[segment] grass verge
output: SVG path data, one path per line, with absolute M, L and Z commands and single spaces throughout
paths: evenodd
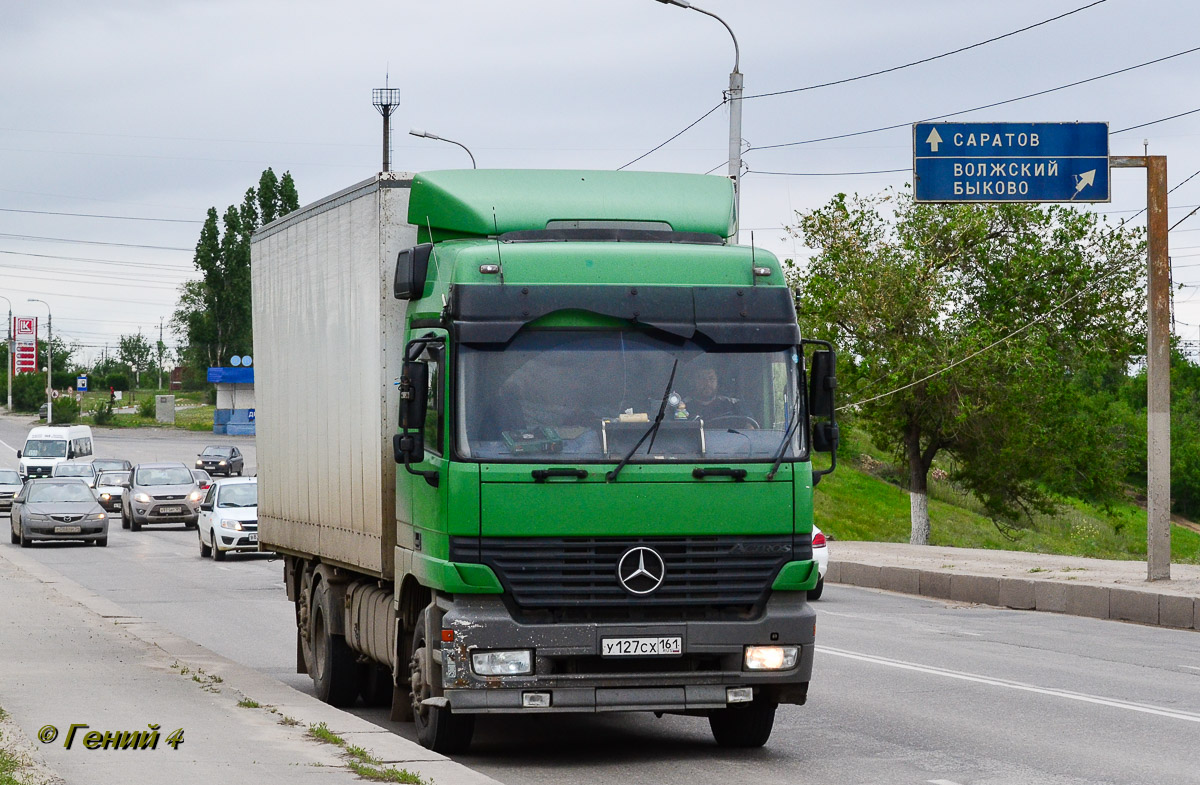
M 347 744 L 344 739 L 328 729 L 325 722 L 309 726 L 308 734 L 314 739 L 341 747 L 347 757 L 347 766 L 359 776 L 374 781 L 400 783 L 407 785 L 431 785 L 433 783 L 406 769 L 398 769 L 394 767 L 383 767 L 382 761 L 372 756 L 363 748 Z
M 1133 502 L 1120 502 L 1104 508 L 1074 499 L 1058 499 L 1060 509 L 1056 515 L 1034 515 L 1031 528 L 1019 531 L 1012 538 L 1001 532 L 985 514 L 977 500 L 947 480 L 931 477 L 929 493 L 930 545 L 1007 550 L 1122 560 L 1146 560 L 1146 511 Z M 852 432 L 844 460 L 840 454 L 837 471 L 823 478 L 814 493 L 814 511 L 817 525 L 837 539 L 888 542 L 908 542 L 910 533 L 909 494 L 898 485 L 902 473 L 860 435 Z M 1172 563 L 1200 564 L 1200 533 L 1176 524 L 1171 529 Z

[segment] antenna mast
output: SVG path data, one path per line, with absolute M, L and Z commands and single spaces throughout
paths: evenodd
M 382 172 L 390 172 L 390 117 L 398 106 L 400 89 L 386 87 L 373 89 L 373 104 L 382 116 L 383 120 L 382 163 Z M 388 81 L 385 77 L 385 86 Z

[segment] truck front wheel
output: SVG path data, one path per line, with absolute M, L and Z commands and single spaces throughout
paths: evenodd
M 777 704 L 769 702 L 760 696 L 749 703 L 712 711 L 709 716 L 710 727 L 717 744 L 723 747 L 740 748 L 754 748 L 763 746 L 771 735 Z
M 425 704 L 423 700 L 432 697 L 431 674 L 426 672 L 426 611 L 422 610 L 418 617 L 415 626 L 410 664 L 410 696 L 418 740 L 426 748 L 444 754 L 452 754 L 466 751 L 470 746 L 475 724 L 473 715 L 454 715 L 448 707 L 439 707 Z
M 325 581 L 318 581 L 312 592 L 312 605 L 309 613 L 311 656 L 311 673 L 314 683 L 316 696 L 323 701 L 338 707 L 348 707 L 354 705 L 358 697 L 359 685 L 355 654 L 348 646 L 343 636 L 330 633 L 329 621 L 336 611 Z

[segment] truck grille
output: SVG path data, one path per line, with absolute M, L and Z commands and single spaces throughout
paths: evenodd
M 773 581 L 783 564 L 794 558 L 811 558 L 800 536 L 786 535 L 744 537 L 728 536 L 664 538 L 491 538 L 451 537 L 451 561 L 483 563 L 493 569 L 504 586 L 511 609 L 523 619 L 612 621 L 670 619 L 688 620 L 735 617 L 749 618 L 761 611 Z M 647 595 L 637 595 L 625 590 L 617 578 L 617 566 L 623 555 L 636 546 L 650 547 L 662 557 L 665 571 L 661 586 Z

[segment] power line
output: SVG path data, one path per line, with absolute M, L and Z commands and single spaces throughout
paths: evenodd
M 918 122 L 928 122 L 1017 102 L 1089 83 L 1145 67 L 1188 54 L 1200 51 L 1200 47 L 1194 47 L 1180 52 L 1107 73 L 1017 97 L 953 112 L 934 115 L 923 119 L 866 130 L 818 138 L 778 144 L 749 147 L 745 152 L 791 147 L 876 133 L 889 130 L 909 127 Z
M 1176 114 L 1156 120 L 1128 127 L 1110 132 L 1110 135 L 1114 135 L 1164 122 L 1181 117 L 1186 116 L 1200 112 L 1200 108 L 1199 108 Z
M 992 38 L 919 60 L 856 76 L 828 82 L 801 87 L 747 96 L 742 97 L 746 100 L 790 94 L 844 84 L 902 70 L 957 54 L 1008 38 L 1088 9 L 1101 4 L 1108 0 L 1096 0 L 1096 1 L 1062 14 Z
M 769 171 L 753 169 L 747 169 L 746 174 L 752 174 L 786 176 L 814 177 L 829 176 L 844 176 L 886 174 L 905 172 L 912 173 L 912 167 L 907 167 L 902 169 L 863 171 L 825 172 L 789 172 Z
M 618 168 L 618 172 L 637 162 L 645 158 L 673 141 L 698 124 L 722 106 L 724 105 L 724 101 L 722 101 L 702 115 L 683 129 L 665 141 L 648 151 Z
M 34 241 L 62 242 L 66 243 L 122 247 L 157 250 L 163 250 L 189 252 L 194 251 L 194 248 L 173 247 L 139 244 L 74 239 L 0 233 L 0 238 Z
M 186 270 L 177 266 L 165 264 L 133 262 L 79 257 L 31 253 L 22 251 L 0 250 L 0 254 L 18 256 L 25 256 L 35 258 L 45 258 L 88 263 L 169 271 L 179 273 L 193 273 L 194 268 Z
M 68 212 L 45 211 L 10 208 L 0 208 L 0 212 L 60 216 L 95 218 L 119 220 L 197 224 L 202 224 L 203 221 L 188 219 L 178 219 L 108 215 L 72 213 Z

